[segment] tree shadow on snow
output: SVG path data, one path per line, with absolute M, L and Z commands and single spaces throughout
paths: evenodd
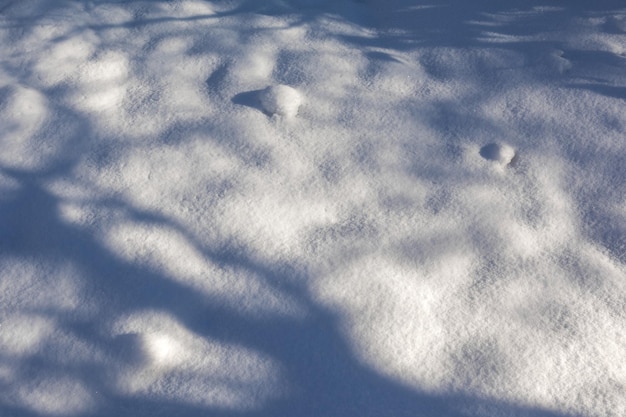
M 119 200 L 105 200 L 98 203 L 122 210 L 134 221 L 149 226 L 171 228 L 179 233 L 209 261 L 225 268 L 234 268 L 261 278 L 264 284 L 297 301 L 308 313 L 305 318 L 247 316 L 216 298 L 212 298 L 181 284 L 160 270 L 138 265 L 115 255 L 89 232 L 62 219 L 59 214 L 61 200 L 46 189 L 43 184 L 68 172 L 71 166 L 60 166 L 55 169 L 35 173 L 16 169 L 1 168 L 0 172 L 16 181 L 20 187 L 0 202 L 0 255 L 74 264 L 80 272 L 85 290 L 84 298 L 76 311 L 43 310 L 38 313 L 48 315 L 78 340 L 111 357 L 120 355 L 119 348 L 136 343 L 132 337 L 111 339 L 105 330 L 107 318 L 124 317 L 138 311 L 155 310 L 169 314 L 195 334 L 230 345 L 241 346 L 272 358 L 283 368 L 287 393 L 257 409 L 240 410 L 191 404 L 184 401 L 163 398 L 158 395 L 133 395 L 122 392 L 111 379 L 107 362 L 77 363 L 72 365 L 45 349 L 19 358 L 20 367 L 12 382 L 50 375 L 55 378 L 70 376 L 98 398 L 97 406 L 79 414 L 86 416 L 175 415 L 179 416 L 270 417 L 286 415 L 300 417 L 422 416 L 427 417 L 486 415 L 514 417 L 566 417 L 561 413 L 476 397 L 461 393 L 425 393 L 397 382 L 370 369 L 358 360 L 339 331 L 338 317 L 313 301 L 305 288 L 290 279 L 293 274 L 300 275 L 306 273 L 295 266 L 264 264 L 247 251 L 227 245 L 211 248 L 201 244 L 193 234 L 174 221 L 157 213 L 137 209 Z M 27 407 L 14 404 L 0 404 L 0 414 L 27 417 L 43 415 Z M 125 354 L 124 361 L 135 361 L 131 354 Z
M 59 326 L 83 342 L 112 356 L 125 355 L 125 349 L 131 352 L 125 360 L 134 361 L 132 345 L 138 342 L 130 335 L 115 340 L 103 327 L 107 317 L 128 316 L 139 311 L 152 310 L 161 311 L 174 317 L 189 330 L 200 337 L 246 348 L 273 358 L 284 370 L 288 392 L 256 409 L 236 410 L 225 407 L 195 405 L 184 401 L 153 395 L 133 395 L 121 391 L 110 378 L 106 363 L 68 364 L 46 349 L 17 358 L 21 365 L 10 381 L 0 379 L 0 391 L 17 382 L 33 380 L 33 375 L 68 375 L 77 380 L 97 399 L 94 409 L 77 414 L 87 416 L 119 416 L 156 415 L 245 417 L 273 417 L 278 416 L 311 417 L 414 416 L 567 417 L 563 413 L 455 392 L 427 393 L 377 373 L 358 359 L 340 331 L 340 316 L 317 304 L 304 286 L 293 284 L 292 275 L 307 275 L 299 266 L 260 261 L 246 249 L 221 241 L 210 247 L 178 222 L 159 213 L 138 209 L 122 199 L 102 199 L 91 203 L 121 211 L 131 221 L 145 226 L 167 228 L 178 233 L 208 261 L 224 268 L 233 268 L 260 278 L 264 284 L 286 297 L 293 299 L 307 312 L 306 318 L 248 316 L 217 297 L 210 297 L 182 284 L 158 268 L 151 268 L 121 257 L 110 250 L 91 232 L 63 219 L 60 212 L 62 200 L 47 189 L 44 184 L 71 174 L 72 165 L 68 163 L 37 172 L 1 167 L 0 173 L 16 182 L 17 188 L 0 199 L 0 256 L 75 265 L 85 287 L 84 300 L 90 306 L 74 311 L 43 310 L 39 313 L 51 315 Z M 480 38 L 482 29 L 476 22 L 490 13 L 510 12 L 553 4 L 546 1 L 487 1 L 471 2 L 457 0 L 445 2 L 396 2 L 405 6 L 390 13 L 406 13 L 406 19 L 400 19 L 400 27 L 385 27 L 383 21 L 379 37 L 342 37 L 343 41 L 367 48 L 383 47 L 398 50 L 417 44 L 429 46 L 487 46 Z M 293 13 L 298 2 L 248 2 L 234 12 Z M 464 115 L 455 114 L 442 102 L 440 111 L 433 114 L 433 123 L 461 127 L 466 125 Z M 48 414 L 17 402 L 0 404 L 0 414 L 11 416 L 39 416 Z M 257 91 L 248 91 L 232 97 L 232 103 L 261 110 Z M 522 35 L 533 29 L 521 23 L 501 26 L 503 34 Z M 311 2 L 304 15 L 309 19 L 324 13 L 324 2 Z M 372 50 L 365 53 L 369 59 L 398 62 L 391 53 Z M 605 90 L 593 84 L 588 88 L 601 94 L 624 98 L 622 88 Z M 522 48 L 524 53 L 538 45 L 504 43 L 496 47 Z M 591 10 L 590 2 L 578 2 L 577 10 Z M 426 61 L 425 66 L 436 73 L 438 68 Z M 365 8 L 366 1 L 353 3 Z M 354 15 L 346 14 L 345 19 L 354 20 Z M 203 19 L 216 16 L 198 16 Z
M 571 83 L 566 86 L 573 89 L 587 90 L 605 96 L 623 100 L 626 100 L 626 87 L 602 84 L 603 83 Z

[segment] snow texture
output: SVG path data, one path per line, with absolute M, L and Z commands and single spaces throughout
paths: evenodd
M 110 416 L 333 417 L 625 417 L 626 408 L 626 7 L 623 0 L 93 0 L 0 0 L 0 417 Z
M 299 92 L 293 88 L 285 85 L 276 85 L 270 86 L 260 92 L 260 101 L 263 108 L 267 113 L 272 114 L 289 117 L 293 117 L 297 115 L 299 107 L 302 102 L 302 98 Z
M 495 161 L 503 165 L 507 165 L 511 163 L 515 157 L 515 151 L 510 145 L 503 143 L 491 143 L 482 147 L 480 151 L 481 156 L 488 160 Z

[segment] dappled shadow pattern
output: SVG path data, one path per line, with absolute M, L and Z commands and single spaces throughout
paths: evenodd
M 270 356 L 284 367 L 288 394 L 257 410 L 238 411 L 194 405 L 155 397 L 132 397 L 116 391 L 109 380 L 107 364 L 73 365 L 70 370 L 61 362 L 56 363 L 37 354 L 21 358 L 20 374 L 13 376 L 18 380 L 33 372 L 70 374 L 98 396 L 101 405 L 81 415 L 163 415 L 196 416 L 201 415 L 267 417 L 279 415 L 306 417 L 328 416 L 345 417 L 378 416 L 423 416 L 428 417 L 482 415 L 517 417 L 565 417 L 559 413 L 514 405 L 453 393 L 430 394 L 417 391 L 369 370 L 357 360 L 338 331 L 337 317 L 312 301 L 304 288 L 291 284 L 287 275 L 304 273 L 286 265 L 263 265 L 240 250 L 226 247 L 211 249 L 200 245 L 190 233 L 175 222 L 157 214 L 138 210 L 120 201 L 102 204 L 115 204 L 139 222 L 177 229 L 212 262 L 225 266 L 244 269 L 262 278 L 265 283 L 296 299 L 309 313 L 305 319 L 247 317 L 216 299 L 211 299 L 185 287 L 161 272 L 124 261 L 97 242 L 91 234 L 65 222 L 58 217 L 59 199 L 40 186 L 43 181 L 62 174 L 64 170 L 34 173 L 4 168 L 1 173 L 18 180 L 19 188 L 0 205 L 1 231 L 0 254 L 35 259 L 47 258 L 59 262 L 70 262 L 80 268 L 89 292 L 85 302 L 90 304 L 91 318 L 80 314 L 49 312 L 62 327 L 84 342 L 118 355 L 121 348 L 126 361 L 136 361 L 125 352 L 130 345 L 139 343 L 133 335 L 113 341 L 102 333 L 100 317 L 122 316 L 148 308 L 170 314 L 199 336 L 249 348 Z M 0 410 L 6 415 L 26 417 L 40 415 L 15 405 L 2 404 Z
M 268 356 L 283 368 L 286 390 L 256 408 L 239 410 L 225 406 L 201 405 L 156 395 L 134 395 L 120 391 L 111 379 L 108 361 L 96 360 L 68 365 L 56 352 L 25 353 L 19 358 L 0 353 L 2 361 L 19 361 L 18 371 L 9 378 L 0 380 L 0 389 L 39 374 L 68 375 L 81 383 L 94 397 L 91 407 L 76 414 L 87 416 L 132 415 L 155 415 L 249 417 L 291 416 L 302 417 L 418 416 L 565 417 L 566 413 L 476 396 L 463 392 L 423 392 L 372 370 L 358 358 L 340 330 L 341 316 L 317 303 L 306 288 L 307 268 L 266 259 L 252 250 L 225 240 L 208 243 L 171 216 L 136 207 L 120 196 L 80 202 L 122 211 L 124 219 L 151 228 L 165 228 L 178 234 L 209 263 L 259 277 L 263 284 L 285 297 L 292 299 L 307 313 L 305 317 L 250 317 L 217 296 L 209 296 L 179 282 L 166 271 L 123 258 L 101 242 L 92 231 L 64 220 L 59 210 L 63 201 L 46 187 L 49 182 L 74 175 L 72 162 L 39 171 L 1 167 L 0 173 L 18 184 L 0 200 L 0 256 L 73 265 L 79 272 L 84 304 L 73 311 L 49 309 L 37 313 L 49 315 L 66 332 L 109 358 L 121 357 L 128 363 L 141 362 L 141 339 L 132 333 L 114 337 L 106 331 L 103 318 L 127 317 L 138 311 L 155 310 L 173 317 L 197 337 L 243 348 Z M 376 31 L 377 36 L 336 35 L 341 42 L 363 48 L 367 60 L 400 65 L 402 61 L 376 47 L 401 51 L 416 47 L 476 47 L 509 49 L 526 57 L 523 65 L 535 65 L 537 56 L 564 46 L 542 41 L 492 43 L 485 39 L 487 29 L 494 28 L 490 14 L 500 14 L 501 24 L 493 31 L 505 36 L 527 36 L 555 12 L 565 21 L 587 13 L 609 14 L 619 3 L 580 2 L 559 6 L 558 10 L 540 11 L 547 1 L 467 1 L 440 2 L 396 2 L 392 5 L 412 6 L 385 9 L 389 15 L 405 14 L 403 19 L 370 16 L 360 19 L 327 2 L 285 1 L 243 1 L 233 11 L 180 18 L 145 18 L 138 12 L 134 20 L 117 24 L 90 25 L 59 37 L 56 41 L 81 35 L 81 30 L 102 33 L 122 27 L 136 29 L 167 22 L 190 23 L 234 15 L 238 13 L 295 14 L 294 27 L 319 18 L 341 18 Z M 451 162 L 462 159 L 458 139 L 467 127 L 503 132 L 505 128 L 470 112 L 460 112 L 458 102 L 436 102 L 424 118 L 442 133 Z M 564 85 L 623 100 L 623 87 L 603 84 L 606 80 L 589 80 L 585 83 L 569 81 Z M 416 162 L 407 169 L 416 178 L 446 182 L 446 167 L 425 167 Z M 22 404 L 9 402 L 0 405 L 0 414 L 30 417 L 47 413 Z M 258 89 L 225 97 L 231 104 L 259 109 Z M 434 79 L 449 77 L 441 63 L 425 53 L 421 64 Z M 617 252 L 623 249 L 623 230 L 607 231 L 599 239 Z M 441 210 L 451 201 L 444 187 L 425 204 L 434 212 Z M 210 88 L 227 77 L 228 66 L 219 67 L 205 83 Z M 470 110 L 487 97 L 479 93 L 458 100 Z M 609 73 L 622 67 L 619 57 L 602 55 Z M 364 152 L 357 159 L 365 171 L 375 165 Z M 231 154 L 241 153 L 246 142 L 225 144 Z M 491 160 L 493 152 L 487 147 L 479 151 L 481 156 Z M 327 167 L 325 177 L 332 179 L 340 176 Z M 482 76 L 489 78 L 497 69 L 488 68 Z M 37 19 L 31 16 L 17 23 L 35 23 Z M 350 11 L 366 2 L 350 2 Z M 193 127 L 183 125 L 180 130 L 193 131 Z M 575 61 L 577 54 L 563 55 Z M 520 10 L 521 19 L 512 18 Z M 592 221 L 601 217 L 591 213 Z M 237 381 L 228 382 L 237 389 Z

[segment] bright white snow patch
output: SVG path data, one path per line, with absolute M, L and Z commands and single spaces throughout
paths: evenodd
M 232 345 L 195 334 L 167 314 L 156 311 L 142 311 L 119 319 L 113 326 L 114 339 L 118 350 L 117 361 L 109 364 L 117 376 L 117 390 L 123 393 L 139 394 L 146 397 L 163 398 L 189 404 L 234 409 L 246 409 L 255 408 L 281 393 L 279 365 L 272 358 L 266 357 L 255 351 L 242 346 Z
M 166 335 L 158 334 L 152 334 L 147 337 L 148 346 L 148 350 L 155 361 L 160 362 L 165 362 L 169 358 L 176 353 L 176 342 Z
M 0 150 L 0 164 L 12 167 L 30 168 L 38 166 L 47 152 L 41 144 L 40 130 L 49 116 L 49 111 L 46 96 L 37 90 L 19 85 L 0 88 Z
M 286 85 L 275 85 L 273 86 L 269 86 L 260 93 L 260 100 L 263 108 L 267 113 L 290 117 L 296 116 L 299 108 L 302 103 L 302 95 L 295 89 Z
M 92 410 L 95 403 L 93 396 L 80 380 L 68 377 L 59 378 L 55 377 L 50 377 L 42 379 L 37 379 L 28 384 L 23 385 L 16 394 L 16 398 L 29 409 L 42 415 L 77 415 Z
M 29 315 L 16 315 L 4 319 L 1 324 L 2 330 L 0 333 L 0 350 L 7 356 L 15 356 L 35 353 L 41 346 L 45 340 L 53 332 L 54 326 L 51 320 L 44 317 Z

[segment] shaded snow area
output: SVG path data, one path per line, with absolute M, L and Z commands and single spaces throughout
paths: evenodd
M 626 4 L 621 0 L 153 0 L 0 0 L 0 415 L 8 417 L 85 416 L 368 417 L 626 417 Z

